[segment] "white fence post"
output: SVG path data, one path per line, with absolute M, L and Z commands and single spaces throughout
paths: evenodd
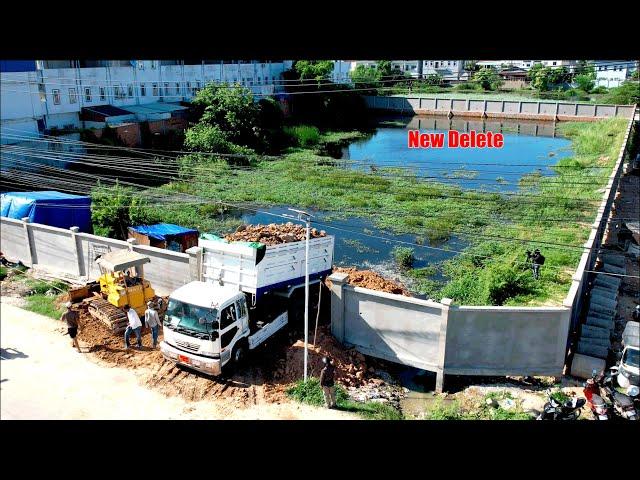
M 203 281 L 203 270 L 202 266 L 203 258 L 203 248 L 201 247 L 195 246 L 190 248 L 185 251 L 189 256 L 190 277 L 191 281 Z
M 438 361 L 436 375 L 436 382 L 435 391 L 438 393 L 442 393 L 444 389 L 445 361 L 446 347 L 446 337 L 449 313 L 452 302 L 452 299 L 447 298 L 443 298 L 440 303 L 443 305 L 441 314 L 440 327 L 438 342 Z
M 79 227 L 75 226 L 70 228 L 72 241 L 73 242 L 74 250 L 76 258 L 77 266 L 77 273 L 79 277 L 87 276 L 84 270 L 84 265 L 81 248 L 79 237 L 76 235 L 79 231 Z
M 24 229 L 25 239 L 29 253 L 29 257 L 28 255 L 30 265 L 28 266 L 32 266 L 37 262 L 37 258 L 35 250 L 35 246 L 31 240 L 31 234 L 29 226 L 30 221 L 29 217 L 24 217 L 20 220 L 22 220 Z
M 345 293 L 344 287 L 348 282 L 349 274 L 341 273 L 336 272 L 327 278 L 331 283 L 331 333 L 340 343 L 344 342 L 345 334 L 345 301 L 344 297 Z

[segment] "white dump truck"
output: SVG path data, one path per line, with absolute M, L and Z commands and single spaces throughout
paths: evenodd
M 191 282 L 177 289 L 170 295 L 163 323 L 164 340 L 160 345 L 163 356 L 169 360 L 210 375 L 219 375 L 226 364 L 242 362 L 249 351 L 257 347 L 292 321 L 292 317 L 302 318 L 304 314 L 304 296 L 298 294 L 300 288 L 304 293 L 305 277 L 305 240 L 269 246 L 254 243 L 199 239 L 198 246 L 203 248 L 201 280 Z M 334 236 L 327 236 L 309 239 L 309 282 L 316 284 L 332 272 Z
M 640 358 L 639 335 L 639 323 L 636 321 L 628 321 L 623 332 L 622 339 L 622 344 L 624 348 L 618 366 L 617 380 L 619 385 L 627 390 L 628 395 L 636 396 L 640 385 Z M 629 392 L 635 392 L 635 395 L 633 395 Z

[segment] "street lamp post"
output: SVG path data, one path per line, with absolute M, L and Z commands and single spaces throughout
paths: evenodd
M 287 209 L 298 214 L 297 219 L 301 221 L 305 221 L 306 227 L 305 258 L 305 296 L 304 319 L 304 380 L 306 383 L 308 376 L 308 323 L 309 301 L 309 249 L 310 233 L 311 215 L 304 211 L 290 208 Z

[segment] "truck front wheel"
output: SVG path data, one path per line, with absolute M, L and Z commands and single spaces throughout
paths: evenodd
M 247 354 L 247 347 L 246 342 L 241 341 L 236 344 L 233 349 L 231 357 L 233 362 L 235 366 L 243 364 L 246 358 Z

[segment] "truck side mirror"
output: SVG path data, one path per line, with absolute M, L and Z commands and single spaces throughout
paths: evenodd
M 217 330 L 215 331 L 214 331 L 210 334 L 211 336 L 211 340 L 216 340 L 219 336 L 219 334 Z

